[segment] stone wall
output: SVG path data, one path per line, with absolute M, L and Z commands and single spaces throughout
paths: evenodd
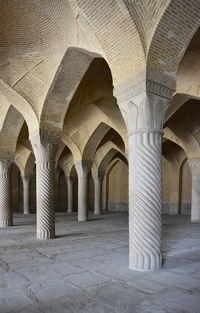
M 128 209 L 128 168 L 126 164 L 120 161 L 115 162 L 110 168 L 107 173 L 107 175 L 104 179 L 103 184 L 103 207 L 109 209 L 107 210 L 112 210 L 127 211 Z
M 190 170 L 186 161 L 181 168 L 178 164 L 179 163 L 175 162 L 169 161 L 162 157 L 162 184 L 163 182 L 162 191 L 162 212 L 166 214 L 178 214 L 179 211 L 182 214 L 190 214 L 191 208 L 191 193 L 192 183 Z

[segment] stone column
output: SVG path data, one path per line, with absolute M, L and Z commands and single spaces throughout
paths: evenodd
M 78 176 L 78 221 L 86 221 L 88 218 L 88 175 L 89 175 L 92 163 L 93 162 L 87 161 L 80 161 L 75 164 Z
M 93 176 L 94 184 L 94 215 L 98 215 L 102 214 L 102 186 L 103 176 L 96 173 L 91 176 Z
M 60 201 L 60 178 L 61 170 L 58 168 L 56 168 L 55 171 L 55 180 L 56 196 L 56 202 L 59 203 Z
M 0 158 L 0 227 L 5 227 L 12 226 L 13 223 L 11 205 L 11 183 L 10 166 L 12 162 L 12 158 Z
M 158 269 L 162 266 L 161 247 L 161 145 L 163 122 L 165 114 L 169 104 L 169 100 L 159 96 L 148 94 L 145 92 L 134 97 L 126 103 L 126 113 L 124 117 L 127 125 L 129 146 L 129 265 L 131 269 L 141 271 Z
M 67 192 L 68 206 L 68 213 L 72 213 L 73 211 L 73 190 L 75 177 L 69 177 L 71 176 L 67 177 L 66 182 L 67 180 L 67 188 L 68 194 Z
M 60 138 L 59 134 L 51 133 L 44 131 L 40 131 L 40 134 L 36 136 L 30 138 L 35 156 L 36 160 L 36 181 L 37 203 L 37 238 L 42 239 L 53 238 L 55 235 L 55 160 L 56 154 L 59 144 Z
M 200 159 L 189 159 L 188 162 L 191 171 L 192 177 L 192 193 L 191 212 L 191 221 L 194 222 L 200 222 Z
M 30 187 L 31 177 L 26 175 L 25 176 L 21 176 L 23 184 L 23 213 L 26 214 L 30 214 Z

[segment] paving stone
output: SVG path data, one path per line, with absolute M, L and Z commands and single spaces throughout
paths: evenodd
M 77 223 L 76 216 L 72 218 L 66 214 L 57 214 L 56 230 L 60 237 L 52 240 L 35 240 L 35 217 L 30 215 L 26 217 L 20 215 L 14 216 L 16 222 L 22 226 L 6 229 L 0 229 L 0 313 L 119 313 L 199 313 L 200 283 L 200 269 L 199 246 L 200 228 L 190 223 L 188 217 L 168 216 L 163 216 L 164 227 L 163 238 L 163 245 L 167 251 L 165 257 L 163 269 L 155 272 L 136 272 L 128 269 L 128 242 L 124 240 L 128 233 L 128 224 L 127 213 L 109 213 L 99 219 L 86 223 Z M 185 241 L 184 234 L 188 234 Z
M 110 278 L 103 276 L 103 275 L 91 272 L 82 272 L 84 273 L 73 274 L 69 276 L 66 278 L 67 280 L 68 281 L 79 287 L 83 288 L 87 288 L 102 284 L 110 280 L 108 279 Z

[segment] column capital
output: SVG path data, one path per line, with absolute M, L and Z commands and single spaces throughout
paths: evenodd
M 188 164 L 191 171 L 192 176 L 200 176 L 200 158 L 196 158 L 194 159 L 188 159 Z
M 81 160 L 83 161 L 78 161 L 74 164 L 77 171 L 78 177 L 84 177 L 89 175 L 92 165 L 93 162 L 91 161 L 85 160 Z
M 167 86 L 161 84 L 149 79 L 147 79 L 146 82 L 146 92 L 149 94 L 156 95 L 166 99 L 171 100 L 173 97 L 173 93 L 174 95 L 175 90 Z
M 61 173 L 61 169 L 57 168 L 55 170 L 55 175 L 56 179 L 58 179 Z
M 21 175 L 21 178 L 23 182 L 25 182 L 29 183 L 31 181 L 32 175 Z
M 55 132 L 51 132 L 47 130 L 40 130 L 39 132 L 32 136 L 30 136 L 30 139 L 33 149 L 36 158 L 36 162 L 44 161 L 54 161 L 60 142 L 61 137 L 61 133 Z
M 6 152 L 0 152 L 0 173 L 4 174 L 7 173 L 8 173 L 10 167 L 12 162 L 13 162 L 14 158 L 14 153 Z
M 123 112 L 124 118 L 127 126 L 128 132 L 128 137 L 135 133 L 156 132 L 162 132 L 165 115 L 170 103 L 169 100 L 160 96 L 144 93 L 142 93 L 132 98 L 127 102 Z
M 11 163 L 13 161 L 15 157 L 15 153 L 9 152 L 0 151 L 0 159 L 3 160 L 9 160 Z
M 145 93 L 160 96 L 169 100 L 173 99 L 173 94 L 175 93 L 175 89 L 173 88 L 174 84 L 173 82 L 171 83 L 167 82 L 163 83 L 162 84 L 157 82 L 153 79 L 148 78 L 148 79 L 143 77 L 145 76 L 140 74 L 139 75 L 135 75 L 135 77 L 130 81 L 118 88 L 117 89 L 114 93 L 119 105 L 121 105 L 126 102 L 130 99 L 142 93 Z
M 66 176 L 66 181 L 74 182 L 76 179 L 76 177 L 74 176 Z
M 92 173 L 92 175 L 94 182 L 100 182 L 98 181 L 102 182 L 104 177 L 104 174 L 102 173 Z

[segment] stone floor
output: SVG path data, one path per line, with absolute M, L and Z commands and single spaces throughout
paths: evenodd
M 35 239 L 35 215 L 26 216 L 14 215 L 15 227 L 0 230 L 0 313 L 37 313 L 126 313 L 200 313 L 200 224 L 191 224 L 187 216 L 163 216 L 163 246 L 164 266 L 162 270 L 153 273 L 135 272 L 128 269 L 128 222 L 126 213 L 111 213 L 98 217 L 91 216 L 90 221 L 83 223 L 77 223 L 75 214 L 68 215 L 63 213 L 56 216 L 56 228 L 57 236 L 54 240 L 40 241 Z

